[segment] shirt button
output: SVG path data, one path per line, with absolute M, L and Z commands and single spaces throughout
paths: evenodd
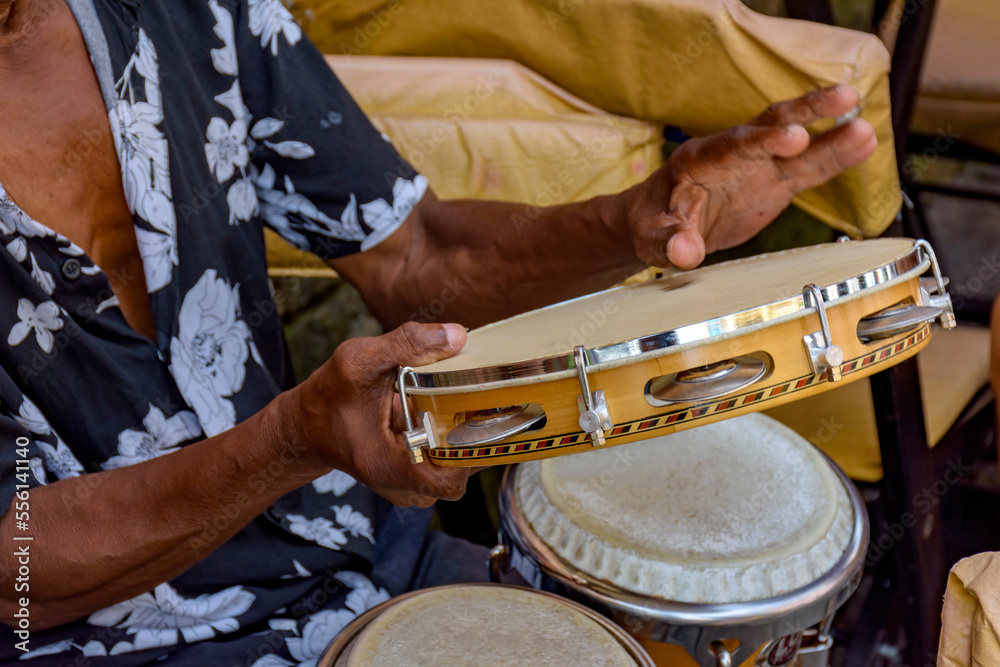
M 68 280 L 75 280 L 79 278 L 82 272 L 81 264 L 79 260 L 73 258 L 69 258 L 63 263 L 61 269 L 62 275 Z

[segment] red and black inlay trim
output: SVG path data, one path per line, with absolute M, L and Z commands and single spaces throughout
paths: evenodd
M 614 427 L 606 436 L 610 439 L 630 433 L 649 431 L 652 438 L 656 430 L 682 422 L 691 421 L 808 388 L 824 381 L 824 376 L 811 375 L 799 378 L 741 396 L 729 398 L 652 417 L 647 417 Z M 529 451 L 548 450 L 577 445 L 590 439 L 585 433 L 578 432 L 555 436 L 547 439 L 463 449 L 453 448 L 442 448 L 430 450 L 430 457 L 440 459 L 476 458 L 485 459 Z M 929 324 L 902 341 L 846 362 L 842 366 L 842 373 L 846 375 L 873 364 L 879 363 L 921 342 L 931 334 Z

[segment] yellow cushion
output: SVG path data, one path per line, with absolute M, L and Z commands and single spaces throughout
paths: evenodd
M 744 7 L 738 0 L 598 0 L 555 2 L 548 0 L 457 0 L 418 4 L 413 0 L 295 0 L 290 4 L 308 33 L 326 53 L 474 57 L 497 57 L 515 60 L 590 103 L 617 114 L 672 125 L 698 137 L 745 122 L 772 102 L 795 97 L 824 84 L 851 83 L 862 93 L 862 115 L 875 126 L 881 146 L 873 158 L 830 183 L 796 197 L 796 204 L 834 227 L 855 235 L 877 236 L 892 220 L 901 205 L 892 142 L 888 89 L 889 54 L 874 35 L 817 24 L 762 16 Z
M 954 566 L 949 574 L 942 615 L 942 631 L 937 663 L 937 667 L 990 667 L 1000 664 L 1000 553 L 982 553 L 961 560 Z
M 827 453 L 851 478 L 867 482 L 876 482 L 883 476 L 870 381 L 864 379 L 797 401 L 766 411 L 768 415 L 784 423 Z M 930 343 L 918 356 L 925 421 L 929 444 L 932 448 L 942 439 L 974 396 L 989 380 L 990 333 L 988 328 L 971 325 L 962 325 L 952 331 L 942 331 L 935 327 Z
M 512 61 L 475 59 L 328 56 L 328 61 L 342 82 L 376 126 L 389 137 L 405 159 L 426 177 L 440 198 L 471 198 L 523 202 L 543 207 L 621 191 L 646 178 L 663 163 L 663 128 L 658 124 L 615 116 L 580 100 Z M 271 275 L 316 275 L 333 274 L 323 262 L 292 247 L 270 232 L 267 238 Z
M 916 130 L 930 135 L 945 134 L 1000 153 L 1000 71 L 997 66 L 1000 61 L 1000 0 L 938 0 L 931 34 L 924 63 L 920 91 L 914 114 L 913 125 Z

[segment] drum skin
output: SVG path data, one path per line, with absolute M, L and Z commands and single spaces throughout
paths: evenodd
M 578 603 L 550 593 L 510 585 L 478 583 L 469 585 L 457 584 L 409 592 L 386 601 L 374 607 L 356 618 L 339 633 L 327 648 L 318 662 L 316 667 L 346 667 L 348 659 L 358 637 L 366 627 L 387 610 L 402 602 L 429 592 L 474 587 L 489 587 L 528 590 L 533 594 L 556 600 L 584 615 L 605 630 L 609 636 L 618 642 L 635 663 L 637 667 L 656 667 L 659 663 L 652 661 L 638 642 L 609 620 Z M 483 629 L 488 633 L 488 628 Z
M 610 368 L 587 373 L 592 391 L 604 391 L 615 427 L 606 433 L 608 446 L 641 440 L 773 407 L 826 391 L 836 385 L 812 372 L 802 337 L 820 330 L 819 316 L 815 312 L 745 334 Z M 440 447 L 427 452 L 434 463 L 443 466 L 482 466 L 538 459 L 592 449 L 591 441 L 579 426 L 579 380 L 574 376 L 557 380 L 475 389 L 466 392 L 423 393 L 427 390 L 408 390 L 418 411 L 431 413 L 438 427 L 438 438 L 441 443 L 460 413 L 526 403 L 537 403 L 545 409 L 547 420 L 543 429 L 529 431 L 497 443 L 467 448 Z M 844 351 L 843 377 L 838 384 L 849 383 L 892 366 L 918 353 L 930 340 L 929 323 L 894 337 L 865 344 L 857 338 L 859 320 L 902 301 L 920 302 L 918 275 L 913 278 L 844 302 L 835 301 L 827 307 L 832 338 Z M 771 369 L 761 380 L 738 393 L 703 402 L 654 407 L 644 397 L 646 385 L 652 379 L 743 355 L 766 355 Z

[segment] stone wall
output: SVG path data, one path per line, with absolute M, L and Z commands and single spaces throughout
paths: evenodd
M 382 326 L 372 317 L 356 289 L 344 280 L 337 278 L 311 278 L 289 277 L 273 279 L 276 302 L 285 327 L 285 333 L 292 359 L 296 379 L 300 382 L 326 361 L 340 343 L 349 338 L 364 336 L 375 336 L 383 334 Z

